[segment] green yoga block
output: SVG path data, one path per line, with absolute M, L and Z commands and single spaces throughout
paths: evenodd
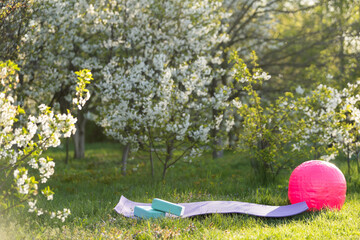
M 182 206 L 177 204 L 166 201 L 161 199 L 155 198 L 152 202 L 152 208 L 160 211 L 172 214 L 178 216 L 182 216 L 184 212 L 185 208 L 185 207 Z
M 134 215 L 141 218 L 147 219 L 152 218 L 156 218 L 165 217 L 165 212 L 160 211 L 156 210 L 149 206 L 135 206 L 134 211 Z

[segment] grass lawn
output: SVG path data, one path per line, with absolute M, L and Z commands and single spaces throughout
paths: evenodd
M 237 214 L 203 216 L 185 219 L 168 219 L 144 220 L 128 219 L 117 214 L 113 209 L 122 195 L 133 201 L 149 202 L 156 197 L 175 202 L 187 202 L 211 200 L 230 200 L 273 205 L 288 205 L 287 186 L 291 171 L 283 172 L 276 183 L 261 187 L 255 184 L 249 164 L 244 157 L 232 152 L 226 152 L 224 158 L 213 160 L 209 153 L 190 164 L 181 162 L 169 170 L 165 181 L 160 181 L 161 165 L 155 165 L 156 176 L 153 180 L 150 175 L 150 168 L 147 157 L 138 153 L 129 161 L 127 176 L 121 176 L 121 146 L 113 143 L 87 143 L 86 160 L 71 160 L 68 166 L 64 164 L 65 151 L 58 148 L 47 153 L 56 160 L 55 174 L 49 184 L 55 190 L 54 201 L 39 202 L 39 206 L 43 206 L 50 210 L 71 209 L 72 214 L 64 224 L 57 224 L 41 217 L 24 217 L 24 213 L 18 211 L 0 220 L 0 239 L 174 239 L 338 239 L 360 239 L 360 177 L 356 173 L 348 183 L 347 199 L 341 211 L 333 211 L 309 212 L 290 218 L 269 219 Z M 336 163 L 345 174 L 346 170 L 346 163 Z

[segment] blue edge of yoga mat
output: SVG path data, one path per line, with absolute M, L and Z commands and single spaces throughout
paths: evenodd
M 183 218 L 190 217 L 199 215 L 212 214 L 216 213 L 220 214 L 233 213 L 237 213 L 244 214 L 261 217 L 287 217 L 296 215 L 306 211 L 309 209 L 305 202 L 290 205 L 282 206 L 273 206 L 242 202 L 232 201 L 205 201 L 201 202 L 181 203 L 178 204 L 185 207 L 184 214 L 180 217 Z M 151 206 L 151 203 L 144 203 L 134 202 L 125 198 L 124 196 L 121 196 L 120 200 L 114 209 L 118 213 L 126 217 L 132 218 L 136 218 L 134 215 L 134 209 L 136 205 L 147 206 Z M 166 216 L 176 217 L 178 216 L 172 215 L 167 213 Z

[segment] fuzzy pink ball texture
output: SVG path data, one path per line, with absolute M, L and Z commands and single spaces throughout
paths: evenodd
M 333 164 L 324 161 L 312 160 L 303 163 L 294 169 L 290 177 L 289 183 L 288 194 L 291 203 L 293 204 L 305 201 L 311 211 L 319 210 L 323 208 L 336 209 L 340 210 L 345 202 L 346 194 L 346 181 L 342 172 Z

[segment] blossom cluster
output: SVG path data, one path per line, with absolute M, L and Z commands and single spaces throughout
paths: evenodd
M 29 212 L 35 212 L 39 215 L 50 212 L 36 207 L 36 198 L 40 191 L 48 200 L 52 200 L 54 192 L 48 187 L 45 187 L 40 190 L 40 186 L 45 183 L 54 173 L 55 162 L 49 157 L 42 157 L 43 151 L 51 147 L 58 147 L 61 143 L 61 138 L 67 138 L 75 133 L 75 127 L 76 119 L 69 112 L 66 114 L 55 114 L 50 108 L 43 104 L 39 105 L 39 114 L 35 115 L 26 115 L 25 111 L 20 106 L 15 104 L 15 100 L 10 89 L 6 84 L 11 85 L 16 78 L 9 78 L 16 73 L 18 67 L 11 62 L 4 63 L 0 61 L 0 66 L 3 66 L 1 78 L 3 83 L 0 95 L 0 170 L 1 171 L 0 180 L 8 182 L 7 177 L 12 175 L 14 179 L 13 184 L 1 186 L 7 190 L 3 192 L 13 193 L 20 201 L 27 201 L 29 205 Z M 17 202 L 9 201 L 6 195 L 1 195 L 0 199 L 4 204 L 0 209 L 0 214 L 8 208 L 17 207 Z M 69 212 L 67 211 L 59 215 L 61 220 L 65 219 Z
M 86 69 L 84 69 L 82 70 L 74 73 L 77 75 L 78 75 L 78 79 L 76 89 L 76 98 L 73 98 L 73 103 L 78 106 L 78 108 L 80 111 L 85 104 L 90 98 L 90 94 L 88 89 L 86 89 L 86 87 L 90 82 L 93 78 L 91 73 L 90 70 Z
M 70 209 L 64 208 L 63 211 L 51 212 L 50 214 L 50 218 L 55 218 L 60 219 L 63 223 L 65 220 L 71 213 Z

